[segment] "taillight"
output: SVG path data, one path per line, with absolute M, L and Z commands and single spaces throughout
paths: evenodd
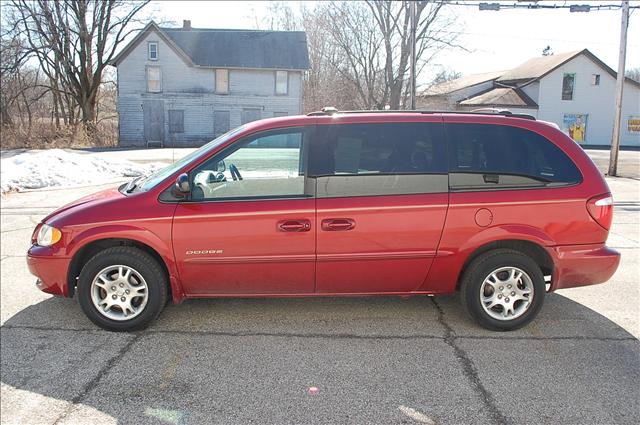
M 601 195 L 591 198 L 587 203 L 587 210 L 594 220 L 605 229 L 609 230 L 611 226 L 613 214 L 613 199 L 611 193 Z

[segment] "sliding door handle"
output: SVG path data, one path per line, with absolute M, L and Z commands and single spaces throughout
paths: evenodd
M 345 218 L 336 218 L 334 219 L 326 219 L 321 221 L 321 227 L 323 231 L 344 231 L 351 230 L 355 228 L 355 222 L 353 219 Z

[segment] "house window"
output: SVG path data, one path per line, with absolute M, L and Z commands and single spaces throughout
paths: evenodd
M 214 111 L 214 133 L 216 137 L 229 131 L 230 127 L 230 111 Z
M 575 80 L 575 73 L 566 73 L 563 75 L 562 92 L 562 100 L 573 100 Z
M 261 119 L 261 110 L 257 108 L 246 108 L 242 110 L 241 119 L 241 124 L 244 124 Z
M 148 59 L 152 61 L 154 61 L 158 60 L 158 43 L 156 42 L 149 42 L 148 45 Z
M 221 94 L 229 94 L 229 80 L 228 69 L 216 69 L 215 74 L 215 89 L 216 93 Z
M 288 94 L 288 71 L 276 71 L 275 78 L 275 95 L 284 95 Z
M 162 75 L 160 67 L 147 67 L 147 88 L 148 92 L 162 92 Z
M 169 118 L 169 133 L 184 133 L 184 110 L 168 110 Z
M 592 85 L 597 86 L 601 85 L 600 84 L 600 75 L 598 74 L 593 74 L 592 77 Z

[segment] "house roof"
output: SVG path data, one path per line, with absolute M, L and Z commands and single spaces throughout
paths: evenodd
M 505 73 L 495 81 L 500 83 L 534 81 L 540 79 L 571 60 L 580 55 L 584 55 L 598 65 L 615 79 L 618 73 L 615 71 L 587 49 L 533 58 L 527 61 L 515 68 Z M 640 88 L 640 83 L 630 78 L 625 77 L 626 82 L 630 83 Z
M 494 80 L 500 77 L 505 71 L 499 71 L 495 72 L 492 72 L 468 75 L 460 78 L 448 81 L 429 87 L 421 93 L 422 96 L 441 95 L 450 93 L 479 84 Z
M 578 51 L 574 51 L 546 56 L 536 57 L 528 60 L 515 68 L 504 73 L 496 80 L 500 82 L 523 80 L 534 80 L 542 77 L 580 54 L 584 52 L 584 50 L 580 50 Z
M 110 62 L 116 66 L 144 37 L 149 31 L 156 31 L 165 42 L 181 56 L 189 65 L 201 67 L 300 70 L 305 70 L 309 68 L 309 59 L 305 32 L 295 31 L 276 31 L 182 28 L 162 28 L 151 22 Z
M 587 49 L 586 49 L 533 58 L 510 70 L 469 75 L 433 86 L 423 91 L 420 96 L 442 95 L 452 93 L 456 91 L 490 81 L 495 81 L 497 87 L 512 86 L 522 86 L 534 81 L 538 80 L 576 57 L 583 54 L 599 66 L 614 78 L 617 78 L 617 73 L 610 67 L 603 62 Z M 626 81 L 640 88 L 640 83 L 627 77 Z
M 539 108 L 535 101 L 534 101 L 519 88 L 503 87 L 495 87 L 468 99 L 461 101 L 459 105 L 468 106 L 489 106 L 510 107 L 533 108 Z
M 185 30 L 181 28 L 160 28 L 163 32 L 177 44 L 192 60 L 196 65 L 208 67 L 245 68 L 255 68 L 305 70 L 309 68 L 309 60 L 305 32 L 291 31 L 228 30 L 220 29 L 195 29 Z

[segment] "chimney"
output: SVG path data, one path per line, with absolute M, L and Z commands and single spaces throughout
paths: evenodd
M 192 29 L 191 24 L 191 20 L 183 20 L 183 30 L 190 30 Z

